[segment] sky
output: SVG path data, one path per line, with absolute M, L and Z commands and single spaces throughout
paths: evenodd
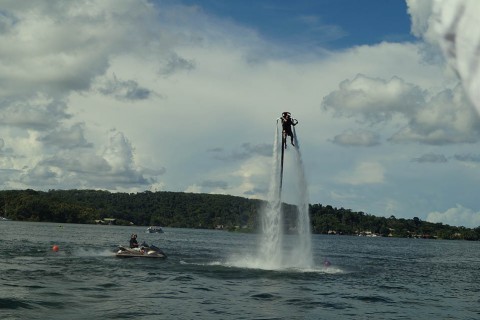
M 334 0 L 300 1 L 166 0 L 42 1 L 27 2 L 1 0 L 0 8 L 0 188 L 5 189 L 99 189 L 114 192 L 171 191 L 223 194 L 266 200 L 272 169 L 272 152 L 277 119 L 284 110 L 300 121 L 296 128 L 308 183 L 310 203 L 341 207 L 378 216 L 425 220 L 458 226 L 475 227 L 480 226 L 480 205 L 476 188 L 480 182 L 480 116 L 467 97 L 459 80 L 444 58 L 438 45 L 431 40 L 433 2 L 413 0 Z M 288 175 L 292 162 L 287 150 L 284 201 L 293 203 Z

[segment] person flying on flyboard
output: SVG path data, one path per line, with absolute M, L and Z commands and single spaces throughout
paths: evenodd
M 285 139 L 286 139 L 286 136 L 290 136 L 291 142 L 292 145 L 295 146 L 294 142 L 294 138 L 292 130 L 292 126 L 296 126 L 298 124 L 298 120 L 295 119 L 291 117 L 291 113 L 289 112 L 283 112 L 282 115 L 281 119 L 282 125 L 282 132 Z M 286 147 L 286 141 L 285 143 L 285 149 Z

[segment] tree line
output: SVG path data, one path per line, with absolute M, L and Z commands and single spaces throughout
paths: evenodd
M 39 191 L 29 190 L 10 190 L 0 191 L 0 215 L 11 220 L 66 223 L 94 223 L 108 219 L 115 219 L 116 224 L 132 224 L 142 226 L 155 225 L 171 227 L 239 230 L 256 231 L 261 225 L 261 213 L 267 204 L 265 201 L 227 195 L 201 194 L 177 192 L 154 192 L 146 191 L 138 193 L 114 193 L 96 190 L 59 190 Z M 337 208 L 328 205 L 314 204 L 309 207 L 312 233 L 324 234 L 365 235 L 451 239 L 480 240 L 480 226 L 473 229 L 423 221 L 418 218 L 408 219 L 389 217 L 380 217 L 361 212 L 355 212 L 349 209 Z M 296 206 L 283 203 L 284 227 L 286 232 L 293 232 L 296 227 Z

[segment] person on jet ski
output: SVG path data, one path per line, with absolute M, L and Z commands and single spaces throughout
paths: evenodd
M 281 117 L 283 132 L 288 136 L 290 136 L 292 145 L 295 146 L 294 141 L 294 139 L 292 131 L 292 126 L 294 126 L 299 123 L 298 122 L 296 119 L 291 118 L 291 116 L 290 112 L 283 112 Z
M 130 248 L 138 248 L 137 234 L 136 236 L 136 234 L 132 234 L 130 240 Z

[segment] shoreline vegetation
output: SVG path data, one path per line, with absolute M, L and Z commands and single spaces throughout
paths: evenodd
M 114 193 L 98 190 L 60 190 L 38 191 L 28 189 L 26 190 L 8 190 L 0 191 L 0 216 L 9 220 L 22 221 L 69 223 L 99 224 L 176 227 L 187 228 L 215 229 L 244 232 L 255 232 L 260 226 L 260 214 L 267 203 L 266 201 L 227 195 L 203 194 L 161 191 L 157 192 L 146 191 L 138 193 Z M 423 221 L 416 217 L 412 219 L 397 218 L 393 216 L 386 218 L 342 208 L 336 208 L 329 205 L 311 204 L 309 208 L 312 234 L 351 235 L 374 237 L 388 237 L 471 240 L 476 241 L 480 240 L 480 226 L 476 228 L 459 227 Z M 285 233 L 295 232 L 296 214 L 296 206 L 283 203 Z

